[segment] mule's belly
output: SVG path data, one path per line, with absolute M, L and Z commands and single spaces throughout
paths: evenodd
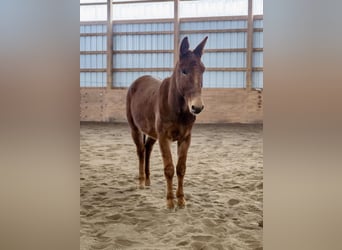
M 137 79 L 131 86 L 129 90 L 131 95 L 130 110 L 132 118 L 136 127 L 145 134 L 157 140 L 157 133 L 155 125 L 156 123 L 156 106 L 158 90 L 160 85 L 160 81 L 150 76 L 144 76 Z
M 142 132 L 150 137 L 151 137 L 156 140 L 158 139 L 158 135 L 156 130 L 154 126 L 150 125 L 151 126 L 142 126 L 139 128 Z
M 142 114 L 138 116 L 134 117 L 134 121 L 137 128 L 145 134 L 155 139 L 159 138 L 158 137 L 155 125 L 155 116 L 153 111 L 152 110 L 150 114 L 146 114 L 145 112 L 145 115 Z

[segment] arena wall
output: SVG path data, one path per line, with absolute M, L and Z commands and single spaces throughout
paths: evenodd
M 263 123 L 263 95 L 261 90 L 255 90 L 220 88 L 221 89 L 215 88 L 203 89 L 202 96 L 204 101 L 205 107 L 201 114 L 197 118 L 197 123 Z M 80 107 L 80 121 L 83 122 L 89 121 L 94 122 L 127 122 L 125 110 L 126 110 L 126 98 L 127 88 L 121 88 L 110 89 L 104 88 L 81 88 L 80 91 L 81 98 Z

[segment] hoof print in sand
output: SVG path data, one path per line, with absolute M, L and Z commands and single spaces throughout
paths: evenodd
M 151 157 L 151 170 L 150 177 L 153 184 L 146 189 L 146 181 L 141 183 L 145 185 L 144 189 L 139 190 L 138 170 L 136 164 L 136 150 L 131 140 L 131 136 L 127 125 L 114 123 L 109 125 L 81 125 L 80 136 L 80 225 L 80 249 L 84 250 L 165 249 L 249 249 L 258 250 L 262 249 L 263 218 L 262 210 L 263 206 L 262 126 L 201 125 L 194 127 L 191 145 L 191 152 L 188 156 L 187 174 L 185 178 L 184 198 L 187 202 L 184 209 L 179 209 L 177 195 L 174 200 L 175 206 L 171 209 L 167 209 L 165 195 L 165 180 L 162 161 L 157 145 L 153 150 Z M 173 149 L 173 155 L 177 155 L 177 144 Z M 172 185 L 175 191 L 177 179 Z
M 237 199 L 230 199 L 228 202 L 229 205 L 233 206 L 240 203 L 241 202 Z

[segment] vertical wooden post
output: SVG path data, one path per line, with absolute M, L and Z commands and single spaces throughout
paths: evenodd
M 113 40 L 112 13 L 112 0 L 107 0 L 107 66 L 106 70 L 107 76 L 107 89 L 109 89 L 113 87 L 113 82 L 112 75 L 113 69 L 112 71 L 113 65 Z
M 180 29 L 179 12 L 179 0 L 174 0 L 174 66 L 175 66 L 179 58 L 179 51 L 180 33 Z
M 253 3 L 253 0 L 248 0 L 248 12 L 247 31 L 247 56 L 246 60 L 247 64 L 246 75 L 246 88 L 247 90 L 251 90 L 252 88 L 252 66 L 253 46 L 253 25 L 254 27 L 253 20 L 253 11 L 252 7 Z

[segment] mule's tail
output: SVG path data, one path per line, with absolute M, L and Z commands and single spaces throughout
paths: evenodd
M 129 88 L 127 93 L 126 100 L 126 114 L 127 120 L 129 124 L 132 129 L 135 128 L 137 127 L 135 126 L 131 111 L 131 97 L 132 93 L 131 92 L 131 88 Z
M 131 111 L 131 98 L 132 92 L 131 88 L 129 88 L 127 93 L 126 102 L 126 114 L 128 122 L 131 128 L 135 130 L 138 130 L 137 126 L 135 125 Z M 147 135 L 143 134 L 143 142 L 144 146 L 146 142 L 146 136 Z

